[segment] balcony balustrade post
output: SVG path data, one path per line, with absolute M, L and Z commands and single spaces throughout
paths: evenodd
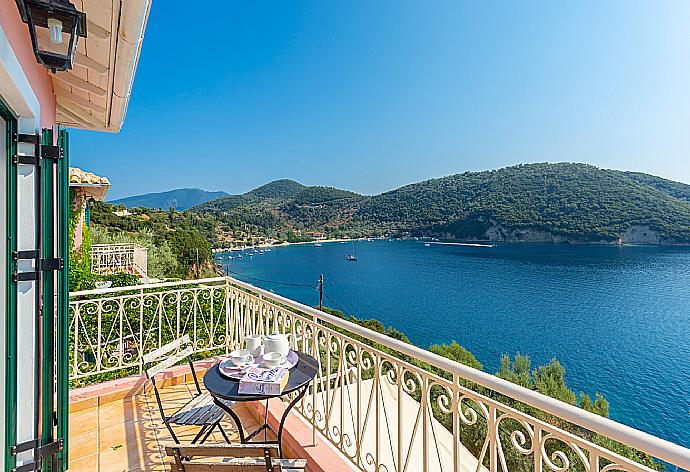
M 347 368 L 346 351 L 345 353 L 346 345 L 343 339 L 339 339 L 338 342 L 339 369 L 338 370 L 340 378 L 336 380 L 336 385 L 339 379 L 340 388 L 339 387 L 340 399 L 340 415 L 339 419 L 340 437 L 340 442 L 344 442 L 344 424 L 345 402 L 345 391 L 348 387 L 347 382 Z
M 540 426 L 536 424 L 534 431 L 534 436 L 532 442 L 534 453 L 534 468 L 535 472 L 542 472 L 542 453 L 541 446 L 542 430 Z M 596 472 L 596 469 L 590 469 L 590 472 Z
M 461 460 L 460 455 L 461 437 L 459 411 L 457 410 L 461 407 L 460 402 L 460 392 L 457 386 L 459 385 L 460 380 L 458 375 L 455 372 L 452 376 L 452 398 L 450 406 L 452 413 L 452 419 L 453 455 L 453 468 L 454 472 L 461 472 Z
M 118 313 L 118 320 L 119 336 L 118 343 L 119 359 L 119 363 L 122 364 L 124 359 L 124 352 L 125 350 L 124 345 L 124 341 L 123 337 L 124 333 L 123 327 L 125 314 L 125 300 L 124 298 L 119 302 Z
M 197 332 L 197 326 L 198 304 L 198 299 L 200 290 L 195 288 L 193 292 L 193 297 L 192 301 L 193 305 L 192 315 L 193 317 L 193 339 L 192 337 L 193 342 L 192 347 L 193 345 L 194 352 L 197 352 L 198 345 Z M 180 334 L 178 338 L 182 335 Z
M 80 310 L 78 305 L 73 308 L 74 324 L 74 336 L 73 359 L 74 364 L 73 369 L 73 376 L 79 375 L 79 367 L 80 363 L 79 358 L 79 330 Z
M 102 344 L 103 346 L 102 337 L 102 308 L 103 301 L 100 301 L 98 305 L 97 316 L 97 335 L 96 340 L 97 344 L 96 349 L 96 369 L 98 370 L 102 368 Z
M 376 441 L 375 448 L 375 470 L 380 469 L 381 459 L 381 422 L 380 401 L 379 397 L 380 383 L 380 356 L 374 356 L 374 388 L 371 394 L 375 396 L 375 437 Z
M 241 311 L 242 310 L 239 290 L 233 288 L 234 300 L 233 304 L 234 322 L 235 329 L 236 331 L 235 342 L 238 347 L 243 341 L 243 329 Z
M 240 343 L 241 345 L 244 341 L 244 337 L 248 334 L 248 330 L 252 329 L 251 310 L 251 302 L 248 295 L 242 293 L 243 301 L 242 307 L 241 309 L 242 313 L 240 317 L 240 322 L 242 323 L 242 327 Z M 260 334 L 259 332 L 255 334 Z
M 326 342 L 324 348 L 326 359 L 326 366 L 324 374 L 325 376 L 325 389 L 326 393 L 324 401 L 324 412 L 331 412 L 330 401 L 331 397 L 330 388 L 331 357 L 330 348 L 331 339 L 330 334 L 324 333 L 325 338 Z M 328 438 L 330 436 L 330 416 L 326 414 L 324 418 L 325 422 L 325 430 Z
M 403 402 L 403 395 L 406 395 L 403 389 L 404 366 L 398 364 L 397 369 L 397 411 L 398 417 L 397 440 L 397 462 L 399 471 L 403 469 L 403 425 L 404 421 Z
M 224 285 L 225 325 L 225 338 L 224 336 L 225 344 L 225 351 L 227 355 L 229 352 L 229 343 L 232 341 L 230 337 L 230 299 L 229 282 L 226 276 L 224 279 Z
M 490 472 L 497 472 L 498 468 L 498 453 L 497 430 L 496 426 L 497 414 L 496 409 L 492 404 L 489 408 L 489 417 L 487 423 L 489 442 L 489 468 Z
M 143 335 L 144 329 L 143 325 L 144 321 L 144 290 L 142 287 L 139 291 L 139 308 L 140 306 L 139 315 L 139 340 L 137 348 L 140 358 L 142 358 L 144 354 L 144 346 L 143 344 L 144 340 Z M 141 362 L 138 362 L 140 375 L 143 370 L 143 366 Z
M 214 339 L 217 328 L 214 323 L 215 318 L 215 314 L 214 312 L 215 308 L 214 304 L 215 300 L 215 295 L 216 287 L 211 285 L 210 292 L 210 316 L 209 335 L 210 339 L 209 340 L 209 346 L 215 345 Z
M 430 397 L 428 393 L 428 388 L 430 388 L 430 384 L 425 376 L 421 376 L 420 381 L 421 394 L 420 403 L 420 407 L 422 410 L 422 462 L 423 472 L 428 472 L 429 468 L 429 424 L 433 419 L 433 415 L 429 415 L 429 411 L 430 407 L 429 402 Z
M 317 374 L 312 381 L 312 413 L 311 417 L 312 431 L 312 442 L 315 447 L 317 444 L 317 427 L 316 423 L 317 401 L 317 378 L 320 374 L 321 370 L 321 362 L 317 344 L 317 332 L 316 327 L 313 327 L 312 332 L 312 355 L 318 362 L 318 370 Z

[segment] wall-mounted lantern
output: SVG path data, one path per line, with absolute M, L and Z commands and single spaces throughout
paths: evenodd
M 23 21 L 28 24 L 30 34 L 34 51 L 38 62 L 44 65 L 54 73 L 71 69 L 76 48 L 78 37 L 86 37 L 86 14 L 79 11 L 67 0 L 16 0 Z

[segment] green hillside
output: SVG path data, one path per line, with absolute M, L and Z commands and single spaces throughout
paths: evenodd
M 227 196 L 193 207 L 190 211 L 211 216 L 221 221 L 221 232 L 227 241 L 244 241 L 257 238 L 296 242 L 309 239 L 305 233 L 309 231 L 325 231 L 332 235 L 343 225 L 353 234 L 368 235 L 371 228 L 360 228 L 358 232 L 354 230 L 359 223 L 353 221 L 352 215 L 361 202 L 367 198 L 353 192 L 330 187 L 306 186 L 291 180 L 284 179 L 269 183 L 244 194 Z M 347 235 L 343 231 L 340 235 Z
M 122 198 L 109 202 L 116 205 L 122 205 L 128 208 L 139 208 L 160 209 L 167 210 L 171 208 L 180 211 L 187 209 L 195 205 L 227 195 L 227 193 L 222 191 L 211 192 L 196 188 L 186 188 L 156 193 L 152 193 Z
M 541 231 L 578 241 L 616 240 L 633 227 L 648 227 L 668 243 L 690 241 L 690 203 L 679 196 L 684 185 L 650 176 L 600 169 L 590 165 L 563 163 L 521 165 L 493 171 L 470 172 L 413 184 L 375 197 L 362 206 L 355 216 L 391 230 L 443 234 L 459 238 L 483 238 L 490 226 L 499 226 L 507 239 L 521 239 L 513 233 L 524 231 Z
M 484 239 L 502 241 L 601 242 L 633 242 L 659 244 L 690 243 L 690 186 L 646 174 L 600 169 L 591 165 L 567 163 L 551 164 L 542 163 L 515 166 L 491 171 L 469 172 L 412 184 L 372 197 L 328 187 L 309 187 L 290 180 L 275 181 L 242 195 L 227 196 L 193 207 L 191 211 L 212 216 L 218 220 L 226 233 L 234 234 L 239 231 L 271 238 L 294 240 L 303 238 L 307 231 L 323 231 L 330 237 L 352 237 L 386 235 L 434 236 L 452 239 Z
M 643 173 L 629 172 L 625 172 L 625 175 L 643 184 L 652 186 L 672 196 L 690 202 L 690 185 L 665 179 L 655 176 Z
M 244 194 L 245 197 L 257 199 L 284 199 L 292 197 L 307 188 L 307 187 L 295 181 L 288 179 L 280 179 L 266 184 Z

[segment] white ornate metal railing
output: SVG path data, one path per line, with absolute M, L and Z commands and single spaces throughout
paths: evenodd
M 317 431 L 362 471 L 445 471 L 506 472 L 514 470 L 608 472 L 616 470 L 648 471 L 661 467 L 659 460 L 690 471 L 690 450 L 591 413 L 296 302 L 228 277 L 73 293 L 71 303 L 71 378 L 77 380 L 125 369 L 133 372 L 139 370 L 142 354 L 188 333 L 197 354 L 220 354 L 241 345 L 246 335 L 282 331 L 289 335 L 294 348 L 312 354 L 320 360 L 320 373 L 296 409 L 313 425 L 315 439 Z
M 106 274 L 111 274 L 121 272 L 131 273 L 143 277 L 147 277 L 147 248 L 134 243 L 123 243 L 119 244 L 104 244 L 92 245 L 91 250 L 91 264 L 93 273 Z

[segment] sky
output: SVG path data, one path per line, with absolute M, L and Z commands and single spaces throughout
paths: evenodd
M 607 168 L 642 171 L 690 184 L 690 1 L 528 1 L 512 2 L 368 0 L 318 1 L 231 1 L 198 3 L 167 0 L 153 2 L 124 127 L 118 134 L 73 130 L 71 142 L 71 164 L 111 179 L 109 199 L 190 186 L 239 194 L 277 178 L 291 178 L 308 185 L 328 185 L 371 195 L 428 178 L 530 162 L 584 162 Z

